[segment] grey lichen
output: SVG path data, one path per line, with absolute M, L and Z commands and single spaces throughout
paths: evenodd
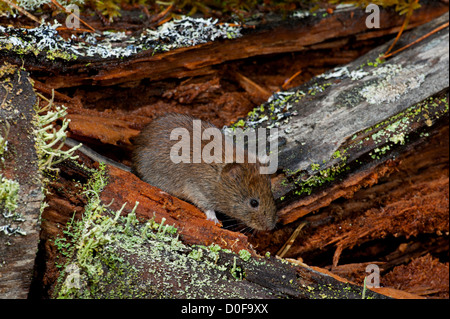
M 0 207 L 3 207 L 4 210 L 2 215 L 6 217 L 7 214 L 9 218 L 13 212 L 17 209 L 17 204 L 19 188 L 20 188 L 19 184 L 15 181 L 6 178 L 0 173 Z
M 44 23 L 39 27 L 28 29 L 0 26 L 0 50 L 10 50 L 21 55 L 32 54 L 36 55 L 43 54 L 49 61 L 57 58 L 65 60 L 73 60 L 82 57 L 113 58 L 125 58 L 145 50 L 150 50 L 154 53 L 167 51 L 183 47 L 193 46 L 213 41 L 217 39 L 233 39 L 241 36 L 241 27 L 226 23 L 220 23 L 216 20 L 190 17 L 182 17 L 176 20 L 165 23 L 156 30 L 145 29 L 139 36 L 130 36 L 122 32 L 83 33 L 77 37 L 73 36 L 66 40 L 58 34 L 57 28 L 61 26 L 56 20 L 53 24 Z
M 364 86 L 361 90 L 360 93 L 366 100 L 369 104 L 392 103 L 411 90 L 418 88 L 424 82 L 424 75 L 412 65 L 404 68 L 400 65 L 394 64 L 388 64 L 390 65 L 383 66 L 373 70 L 372 75 L 377 77 L 378 79 L 376 83 Z
M 297 114 L 297 112 L 292 112 L 293 103 L 295 103 L 299 101 L 307 94 L 299 89 L 298 91 L 290 91 L 276 92 L 269 98 L 267 102 L 255 108 L 249 113 L 245 119 L 241 119 L 231 125 L 230 128 L 224 127 L 225 130 L 237 128 L 237 127 L 248 128 L 255 128 L 264 126 L 268 128 L 278 127 L 289 122 L 290 117 Z
M 334 180 L 350 169 L 349 163 L 351 163 L 354 169 L 364 164 L 364 163 L 353 158 L 349 158 L 348 154 L 357 154 L 369 144 L 378 145 L 367 154 L 371 160 L 379 160 L 387 156 L 398 146 L 405 145 L 411 132 L 413 124 L 423 122 L 427 126 L 432 126 L 434 122 L 429 119 L 432 118 L 437 119 L 448 112 L 448 98 L 445 94 L 443 97 L 431 97 L 419 103 L 414 105 L 382 122 L 379 123 L 354 135 L 348 144 L 335 151 L 330 159 L 321 165 L 313 163 L 311 165 L 311 170 L 317 172 L 314 174 L 301 173 L 293 180 L 296 187 L 294 194 L 299 196 L 305 194 L 311 194 L 314 189 Z M 420 137 L 427 137 L 427 133 L 421 133 Z M 332 163 L 331 167 L 327 167 L 328 163 Z M 297 175 L 294 171 L 293 175 Z

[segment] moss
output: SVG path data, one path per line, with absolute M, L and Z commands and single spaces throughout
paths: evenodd
M 242 260 L 247 262 L 248 261 L 250 260 L 251 256 L 250 252 L 247 252 L 249 251 L 243 249 L 239 251 L 239 255 Z

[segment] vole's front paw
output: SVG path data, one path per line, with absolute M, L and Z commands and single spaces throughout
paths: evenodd
M 215 224 L 219 224 L 220 223 L 216 216 L 216 215 L 214 210 L 207 210 L 205 213 L 207 217 L 207 220 L 213 221 Z

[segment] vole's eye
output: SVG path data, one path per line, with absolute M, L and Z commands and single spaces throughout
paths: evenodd
M 251 199 L 250 201 L 250 205 L 254 208 L 258 207 L 259 205 L 259 201 L 255 199 Z

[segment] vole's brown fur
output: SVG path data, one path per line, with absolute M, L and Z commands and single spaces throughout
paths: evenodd
M 202 158 L 201 163 L 192 163 L 193 155 L 193 117 L 180 114 L 168 114 L 153 120 L 149 125 L 145 127 L 136 139 L 133 154 L 134 171 L 142 180 L 175 196 L 189 201 L 195 204 L 207 214 L 208 219 L 217 221 L 214 211 L 218 211 L 236 219 L 257 230 L 270 230 L 274 228 L 277 218 L 276 209 L 271 189 L 269 175 L 263 175 L 259 173 L 260 162 L 248 163 L 247 155 L 244 163 L 214 163 L 205 163 Z M 170 134 L 174 128 L 186 128 L 190 135 L 191 163 L 174 163 L 170 157 L 170 150 L 179 140 L 170 141 Z M 216 128 L 210 122 L 201 121 L 201 132 L 208 128 Z M 201 141 L 201 149 L 211 141 Z M 259 202 L 257 207 L 251 207 L 255 200 Z M 227 143 L 222 135 L 223 143 Z

